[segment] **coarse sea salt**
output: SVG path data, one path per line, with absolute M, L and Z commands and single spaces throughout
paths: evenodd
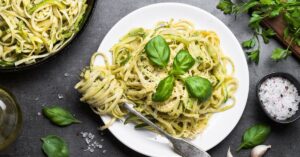
M 288 80 L 284 78 L 280 77 L 271 77 L 263 82 L 260 87 L 258 95 L 261 102 L 263 106 L 269 114 L 273 117 L 278 120 L 285 120 L 291 117 L 295 114 L 298 109 L 300 100 L 300 97 L 297 89 L 294 84 L 293 84 Z
M 87 148 L 83 151 L 87 151 L 91 153 L 92 153 L 97 149 L 102 149 L 103 147 L 103 145 L 99 143 L 99 142 L 95 140 L 95 135 L 89 132 L 80 132 L 80 133 L 82 137 L 83 138 L 84 138 L 86 145 L 87 143 Z M 107 150 L 103 150 L 102 153 L 105 153 L 106 151 Z M 103 141 L 103 139 L 100 140 Z

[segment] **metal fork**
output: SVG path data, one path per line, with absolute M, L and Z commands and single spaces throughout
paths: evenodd
M 134 109 L 132 104 L 125 103 L 124 106 L 128 111 L 137 116 L 146 123 L 151 126 L 155 129 L 160 133 L 166 137 L 172 144 L 175 151 L 177 153 L 183 157 L 211 157 L 208 153 L 192 144 L 182 139 L 177 138 L 173 137 L 167 133 L 158 126 L 152 122 L 140 113 Z

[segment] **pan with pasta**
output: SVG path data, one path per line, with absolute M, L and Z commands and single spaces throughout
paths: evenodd
M 102 127 L 102 129 L 109 127 L 115 120 L 119 120 L 125 118 L 125 123 L 131 122 L 136 124 L 137 128 L 143 127 L 152 130 L 152 129 L 137 118 L 128 114 L 128 112 L 122 108 L 123 103 L 127 102 L 135 104 L 135 109 L 140 112 L 173 136 L 185 138 L 193 138 L 204 130 L 208 123 L 210 118 L 214 113 L 226 111 L 235 105 L 235 99 L 234 95 L 239 83 L 234 76 L 234 65 L 230 58 L 224 55 L 220 47 L 220 43 L 219 38 L 215 32 L 211 31 L 195 29 L 194 25 L 190 21 L 184 20 L 175 21 L 171 20 L 159 22 L 153 29 L 135 28 L 130 31 L 117 43 L 111 48 L 112 58 L 112 63 L 110 64 L 106 55 L 100 52 L 94 54 L 91 60 L 91 65 L 83 70 L 81 77 L 81 81 L 75 87 L 82 95 L 81 101 L 88 103 L 94 112 L 100 115 L 109 115 L 113 118 L 109 123 Z M 95 59 L 99 57 L 104 58 L 105 65 L 98 65 L 94 64 Z
M 34 64 L 55 54 L 68 44 L 82 27 L 83 23 L 85 22 L 94 2 L 90 0 L 14 0 L 1 0 L 0 3 L 0 69 L 5 69 L 22 67 Z

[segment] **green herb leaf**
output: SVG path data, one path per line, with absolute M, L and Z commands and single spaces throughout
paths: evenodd
M 51 106 L 53 107 L 46 107 L 42 109 L 43 113 L 50 121 L 59 126 L 65 126 L 69 125 L 73 123 L 81 123 L 80 121 L 73 117 L 73 115 L 68 111 L 60 107 L 56 106 Z
M 298 39 L 295 39 L 295 43 L 299 46 L 300 46 L 300 38 L 296 38 Z
M 125 119 L 124 123 L 125 125 L 129 123 L 129 122 L 136 121 L 139 119 L 136 115 L 132 114 L 128 114 L 130 115 Z
M 256 44 L 256 39 L 254 38 L 252 38 L 243 42 L 242 43 L 242 47 L 245 48 L 250 49 L 248 48 L 253 48 Z
M 276 61 L 277 61 L 287 58 L 287 55 L 288 57 L 291 53 L 292 52 L 286 49 L 276 48 L 277 49 L 273 50 L 271 58 Z
M 260 3 L 255 0 L 251 0 L 245 3 L 240 7 L 238 12 L 241 13 L 247 13 L 249 10 L 250 9 L 259 4 Z
M 275 1 L 273 0 L 260 0 L 260 3 L 264 5 L 271 5 L 275 4 Z
M 225 13 L 236 15 L 240 13 L 246 12 L 250 9 L 253 9 L 249 22 L 249 26 L 254 32 L 256 36 L 260 35 L 263 39 L 264 43 L 268 43 L 270 38 L 275 34 L 271 29 L 265 31 L 260 25 L 263 19 L 269 19 L 277 17 L 283 15 L 283 21 L 286 27 L 284 31 L 284 38 L 292 42 L 288 44 L 288 50 L 292 44 L 296 44 L 300 46 L 300 4 L 299 0 L 249 0 L 245 2 L 238 3 L 234 3 L 229 0 L 221 0 L 217 7 Z M 253 51 L 248 53 L 249 58 L 257 63 L 258 63 L 259 57 L 260 45 L 259 39 L 257 39 L 258 45 L 258 50 Z M 284 54 L 289 54 L 290 51 L 280 51 L 283 56 L 288 56 Z M 280 58 L 282 57 L 277 57 Z
M 69 156 L 69 152 L 67 143 L 61 138 L 57 136 L 53 135 L 49 135 L 49 136 L 42 138 L 43 144 L 42 148 L 45 154 L 49 157 L 67 157 Z
M 247 129 L 243 136 L 242 142 L 238 149 L 237 150 L 243 149 L 243 148 L 247 149 L 249 148 L 253 148 L 253 147 L 263 143 L 267 138 L 271 131 L 271 127 L 263 124 L 258 124 L 253 126 L 252 127 Z
M 264 28 L 261 35 L 262 36 L 264 43 L 267 43 L 265 44 L 269 43 L 269 38 L 277 34 L 271 29 L 264 30 Z
M 259 56 L 260 52 L 259 49 L 256 50 L 248 52 L 247 53 L 249 59 L 257 64 L 259 61 Z
M 175 80 L 173 76 L 169 76 L 159 82 L 158 87 L 157 85 L 156 92 L 153 94 L 152 99 L 153 101 L 160 102 L 167 100 L 171 95 L 173 90 Z
M 4 61 L 0 60 L 0 67 L 10 67 L 14 66 L 14 62 L 12 62 Z
M 281 12 L 282 11 L 282 7 L 277 7 L 273 9 L 272 10 L 269 16 L 271 18 L 278 16 Z
M 222 10 L 224 14 L 229 14 L 233 13 L 233 2 L 232 4 L 231 0 L 220 0 L 217 6 L 217 8 L 221 10 L 221 12 Z
M 181 75 L 188 71 L 195 63 L 195 62 L 194 58 L 190 55 L 188 51 L 184 50 L 180 50 L 182 51 L 178 52 L 174 59 L 173 66 L 173 68 L 171 72 L 169 73 L 176 75 Z
M 185 79 L 185 84 L 189 93 L 191 97 L 198 98 L 198 100 L 203 101 L 207 100 L 211 95 L 212 93 L 212 85 L 210 81 L 204 78 L 197 76 L 193 76 Z
M 169 46 L 166 41 L 163 37 L 158 35 L 152 39 L 147 43 L 145 48 L 147 56 L 152 63 L 162 68 L 167 66 L 170 56 L 170 50 Z
M 249 24 L 249 25 L 251 28 L 255 28 L 259 27 L 259 25 L 263 18 L 262 16 L 254 12 L 253 12 L 250 19 Z
M 146 127 L 150 125 L 147 124 L 145 123 L 142 123 L 135 125 L 135 129 L 141 129 Z

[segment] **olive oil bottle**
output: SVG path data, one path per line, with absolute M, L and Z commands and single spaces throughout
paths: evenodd
M 16 139 L 20 132 L 22 125 L 22 115 L 21 110 L 15 99 L 13 95 L 1 88 L 0 89 L 0 151 L 4 149 L 11 144 Z

